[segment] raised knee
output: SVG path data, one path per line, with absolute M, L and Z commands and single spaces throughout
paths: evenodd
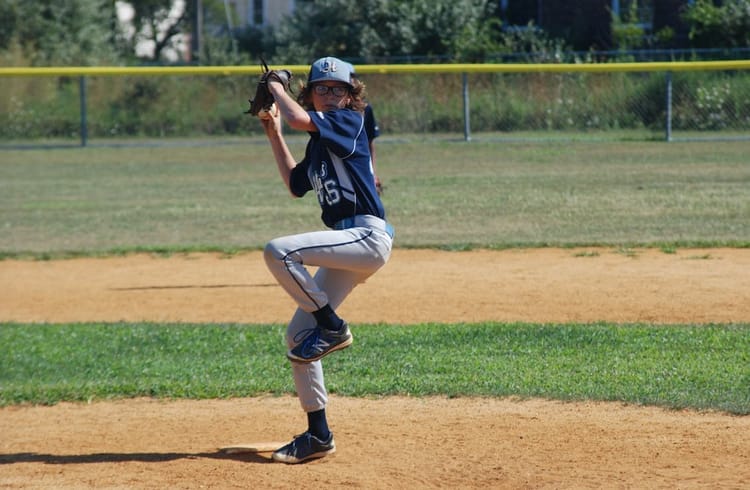
M 283 254 L 282 254 L 274 240 L 270 241 L 272 242 L 267 243 L 264 249 L 264 259 L 267 264 L 271 264 L 275 262 L 283 259 Z

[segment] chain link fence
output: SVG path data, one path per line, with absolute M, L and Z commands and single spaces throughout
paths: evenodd
M 561 138 L 662 139 L 666 140 L 743 138 L 750 139 L 750 71 L 718 71 L 668 72 L 571 73 L 505 73 L 469 75 L 464 78 L 441 76 L 429 83 L 413 80 L 406 86 L 418 88 L 410 90 L 398 90 L 386 97 L 375 96 L 375 104 L 384 127 L 394 132 L 463 132 L 469 138 L 478 133 L 496 133 L 495 137 L 535 139 Z M 378 80 L 378 85 L 389 86 Z
M 504 72 L 462 71 L 461 66 L 439 65 L 429 72 L 383 72 L 371 67 L 358 67 L 384 135 L 437 133 L 462 134 L 467 139 L 490 133 L 495 138 L 547 139 L 551 138 L 658 139 L 750 139 L 750 69 L 717 70 L 637 71 L 620 70 L 589 72 L 548 71 Z M 229 73 L 211 76 L 185 74 L 154 76 L 131 74 L 124 76 L 0 76 L 0 146 L 35 139 L 57 139 L 85 145 L 88 140 L 134 137 L 168 138 L 262 134 L 258 122 L 244 114 L 257 77 L 253 75 Z

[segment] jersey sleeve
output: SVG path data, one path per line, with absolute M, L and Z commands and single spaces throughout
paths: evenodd
M 330 150 L 337 156 L 343 159 L 350 157 L 357 151 L 357 141 L 364 129 L 364 118 L 362 114 L 356 111 L 346 109 L 336 111 L 324 112 L 311 111 L 310 114 L 312 121 L 318 129 L 320 142 Z
M 306 153 L 306 157 L 291 170 L 289 186 L 292 194 L 298 197 L 304 196 L 308 191 L 312 190 L 312 185 L 308 177 L 309 157 Z

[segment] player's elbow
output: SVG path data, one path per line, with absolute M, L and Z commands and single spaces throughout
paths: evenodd
M 309 114 L 300 108 L 297 110 L 290 110 L 286 115 L 285 119 L 288 125 L 293 129 L 301 131 L 317 131 L 317 127 L 313 124 Z
M 309 131 L 318 132 L 317 128 L 309 118 L 294 118 L 286 121 L 292 129 L 300 131 Z

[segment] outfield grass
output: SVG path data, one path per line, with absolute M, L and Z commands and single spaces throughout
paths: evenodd
M 432 136 L 380 141 L 377 168 L 386 185 L 385 202 L 397 232 L 396 247 L 501 248 L 522 246 L 631 245 L 658 246 L 665 250 L 689 246 L 750 246 L 750 143 L 577 142 L 515 143 L 487 138 L 468 143 Z M 143 250 L 159 252 L 258 249 L 274 236 L 321 227 L 314 199 L 292 200 L 279 180 L 266 143 L 258 138 L 215 145 L 145 143 L 134 145 L 0 151 L 0 257 L 40 258 L 121 253 Z M 598 324 L 543 325 L 483 323 L 470 325 L 357 326 L 355 347 L 325 361 L 330 392 L 353 396 L 416 395 L 545 397 L 566 400 L 615 400 L 677 408 L 714 409 L 750 415 L 750 324 L 665 326 Z M 140 396 L 206 398 L 294 392 L 288 363 L 285 359 L 282 325 L 42 324 L 0 324 L 0 405 Z M 305 138 L 291 137 L 293 153 L 302 155 Z
M 750 414 L 750 325 L 666 326 L 595 324 L 542 325 L 491 323 L 449 325 L 425 324 L 409 326 L 367 325 L 356 327 L 354 347 L 325 359 L 328 387 L 331 392 L 351 396 L 407 395 L 490 396 L 540 397 L 567 400 L 612 400 L 677 408 L 715 409 L 740 414 Z M 140 396 L 218 398 L 294 392 L 279 326 L 237 325 L 91 324 L 34 325 L 4 324 L 0 328 L 0 405 Z
M 433 136 L 412 137 L 396 141 L 385 138 L 378 145 L 377 168 L 386 185 L 384 200 L 397 232 L 396 247 L 439 247 L 443 248 L 598 245 L 749 246 L 750 242 L 750 142 L 585 142 L 509 143 L 486 136 L 470 143 Z M 189 144 L 124 146 L 0 151 L 0 256 L 52 256 L 117 253 L 141 250 L 174 251 L 259 249 L 273 236 L 320 228 L 319 211 L 312 195 L 300 200 L 291 199 L 280 181 L 267 142 L 259 139 L 225 140 L 218 146 Z M 291 136 L 293 153 L 302 156 L 305 137 Z

